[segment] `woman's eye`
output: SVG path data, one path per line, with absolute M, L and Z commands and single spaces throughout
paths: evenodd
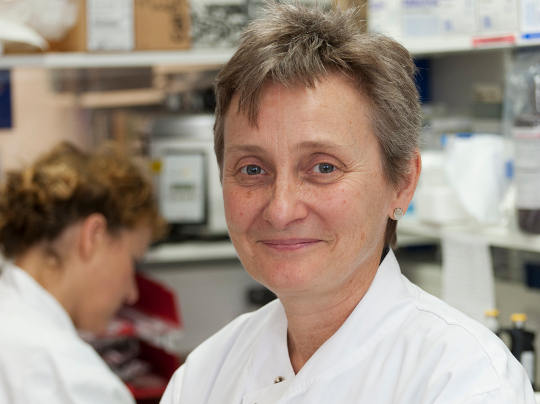
M 256 175 L 263 174 L 267 173 L 259 166 L 255 165 L 250 165 L 246 166 L 241 169 L 241 173 L 249 175 Z
M 321 163 L 314 166 L 313 171 L 316 173 L 322 173 L 324 174 L 333 172 L 336 168 L 334 165 L 327 163 Z

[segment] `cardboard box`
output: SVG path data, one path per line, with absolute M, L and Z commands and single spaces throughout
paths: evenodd
M 188 49 L 190 45 L 190 14 L 187 0 L 81 0 L 79 4 L 79 16 L 76 24 L 61 41 L 51 43 L 51 51 L 87 51 L 92 52 L 111 51 L 152 50 L 167 50 Z

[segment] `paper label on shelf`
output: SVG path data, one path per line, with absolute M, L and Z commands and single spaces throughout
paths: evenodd
M 540 32 L 534 32 L 532 33 L 526 33 L 521 35 L 521 39 L 522 39 L 529 42 L 538 41 L 540 41 Z
M 89 51 L 110 50 L 122 50 L 126 51 L 133 50 L 135 46 L 134 31 L 134 5 L 133 0 L 86 0 L 87 24 L 87 47 Z
M 401 0 L 374 0 L 368 2 L 368 26 L 370 31 L 383 33 L 387 35 L 394 36 L 401 34 L 401 21 L 402 17 L 401 10 Z
M 442 35 L 472 33 L 475 31 L 474 2 L 471 0 L 403 0 L 403 30 L 405 36 L 414 37 L 422 37 L 436 35 Z
M 540 170 L 532 171 L 523 171 L 516 169 L 515 173 L 516 189 L 516 207 L 520 209 L 538 209 L 540 206 Z
M 403 0 L 403 32 L 405 36 L 414 37 L 439 35 L 438 0 Z
M 476 37 L 472 38 L 472 44 L 474 48 L 481 48 L 498 47 L 511 45 L 515 44 L 516 40 L 516 36 L 513 34 L 509 35 L 496 36 L 482 37 Z
M 521 0 L 520 9 L 521 31 L 528 34 L 522 35 L 523 39 L 527 39 L 531 40 L 540 38 L 540 1 L 536 0 Z
M 540 127 L 536 126 L 532 127 L 514 127 L 512 130 L 512 136 L 517 139 L 540 139 Z
M 478 22 L 478 27 L 480 32 L 507 31 L 516 31 L 519 29 L 518 8 L 518 0 L 477 0 Z
M 439 13 L 442 25 L 442 30 L 444 34 L 456 34 L 471 33 L 475 31 L 476 29 L 474 14 L 474 4 L 473 0 L 441 0 Z

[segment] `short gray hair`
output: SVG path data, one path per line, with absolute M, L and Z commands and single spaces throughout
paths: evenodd
M 250 23 L 242 35 L 239 48 L 216 78 L 215 91 L 216 96 L 215 151 L 219 167 L 223 170 L 224 146 L 224 120 L 233 98 L 238 93 L 238 110 L 246 115 L 252 125 L 256 126 L 261 94 L 267 82 L 279 83 L 289 87 L 299 86 L 314 88 L 318 80 L 339 71 L 351 80 L 351 85 L 361 93 L 368 103 L 370 125 L 379 142 L 384 174 L 391 185 L 400 187 L 407 178 L 408 164 L 418 150 L 422 116 L 418 93 L 414 80 L 416 68 L 409 51 L 392 39 L 378 33 L 362 33 L 357 22 L 357 9 L 325 11 L 318 7 L 310 7 L 297 4 L 269 3 L 263 18 Z M 396 221 L 388 219 L 384 245 L 396 246 Z

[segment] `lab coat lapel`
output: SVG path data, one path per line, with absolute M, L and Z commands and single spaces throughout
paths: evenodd
M 255 345 L 251 362 L 251 371 L 258 388 L 274 385 L 276 378 L 281 377 L 285 379 L 280 384 L 280 389 L 291 382 L 295 375 L 289 358 L 287 342 L 287 320 L 283 306 L 280 302 L 275 302 L 275 307 L 271 315 L 265 325 Z
M 346 321 L 330 339 L 326 341 L 308 361 L 296 376 L 294 386 L 304 384 L 306 388 L 318 378 L 334 375 L 345 371 L 350 367 L 355 365 L 361 358 L 373 348 L 379 340 L 405 320 L 407 308 L 412 303 L 414 298 L 404 284 L 398 263 L 393 252 L 390 250 L 381 264 L 373 281 L 368 291 Z
M 327 341 L 319 349 L 309 360 L 296 376 L 293 371 L 288 352 L 287 341 L 287 320 L 283 307 L 279 301 L 273 302 L 271 312 L 261 329 L 250 353 L 249 372 L 255 388 L 244 396 L 244 403 L 278 402 L 279 397 L 294 396 L 322 378 L 331 378 L 353 366 L 376 345 L 379 340 L 396 327 L 405 319 L 408 303 L 413 301 L 413 297 L 404 284 L 398 264 L 392 251 L 389 252 L 381 264 L 369 290 L 339 330 Z M 280 375 L 285 379 L 280 383 L 274 384 L 274 379 Z

